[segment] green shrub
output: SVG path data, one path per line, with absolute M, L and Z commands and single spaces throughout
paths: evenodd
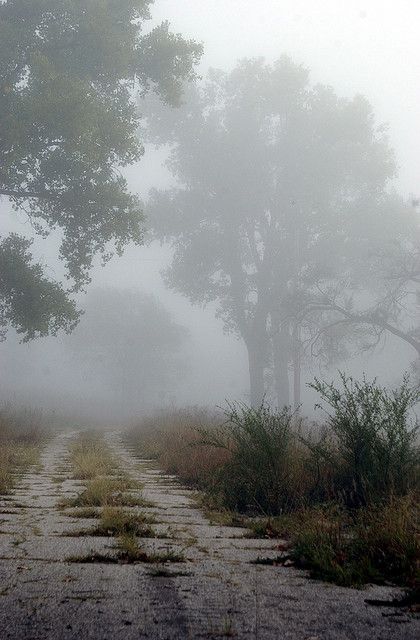
M 332 480 L 336 495 L 341 495 L 348 506 L 360 506 L 389 499 L 391 495 L 402 496 L 418 486 L 419 474 L 419 448 L 417 442 L 419 426 L 418 421 L 410 416 L 410 411 L 420 399 L 420 389 L 409 387 L 409 378 L 405 377 L 401 386 L 391 391 L 365 379 L 360 383 L 341 373 L 342 389 L 316 379 L 310 386 L 320 394 L 322 399 L 333 411 L 327 411 L 327 430 L 317 443 L 306 441 L 313 454 L 313 463 L 320 471 L 318 480 L 323 486 L 324 492 L 328 494 L 328 482 Z
M 293 429 L 293 415 L 289 407 L 277 412 L 264 403 L 257 409 L 241 403 L 230 403 L 225 411 L 226 421 L 221 428 L 209 430 L 201 430 L 202 444 L 229 452 L 229 460 L 215 471 L 211 490 L 222 496 L 222 502 L 227 508 L 269 514 L 276 514 L 296 508 L 304 495 L 306 478 L 303 449 L 299 445 Z

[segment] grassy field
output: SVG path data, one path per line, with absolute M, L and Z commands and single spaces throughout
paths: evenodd
M 226 524 L 247 523 L 256 536 L 285 538 L 290 561 L 309 570 L 313 576 L 344 585 L 361 585 L 368 582 L 383 583 L 388 581 L 415 589 L 419 578 L 419 463 L 418 424 L 411 411 L 420 398 L 419 388 L 411 388 L 407 379 L 399 388 L 389 391 L 365 380 L 359 382 L 343 377 L 339 388 L 315 380 L 314 384 L 327 418 L 322 424 L 310 428 L 287 409 L 274 411 L 264 404 L 257 408 L 235 403 L 227 406 L 224 414 L 194 409 L 160 414 L 143 420 L 131 430 L 128 437 L 140 457 L 155 458 L 164 470 L 178 475 L 182 481 L 202 491 L 202 503 L 213 517 Z

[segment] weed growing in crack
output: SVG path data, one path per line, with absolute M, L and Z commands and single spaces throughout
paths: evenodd
M 89 481 L 85 489 L 74 498 L 62 501 L 61 505 L 64 507 L 87 507 L 116 506 L 149 506 L 149 503 L 139 496 L 127 493 L 127 491 L 136 487 L 135 483 L 125 478 L 111 478 L 102 476 L 98 476 Z
M 73 477 L 77 479 L 91 479 L 99 475 L 110 475 L 116 472 L 118 466 L 114 456 L 110 449 L 98 433 L 85 432 L 81 434 L 74 443 L 70 446 L 70 461 L 74 470 Z

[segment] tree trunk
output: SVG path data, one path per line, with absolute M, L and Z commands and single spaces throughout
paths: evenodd
M 262 347 L 257 343 L 247 344 L 249 366 L 250 388 L 250 402 L 251 406 L 256 407 L 260 406 L 263 400 L 265 391 L 264 384 L 264 353 Z
M 294 330 L 293 339 L 293 396 L 294 410 L 297 411 L 299 410 L 301 403 L 301 355 L 300 332 L 300 327 L 296 326 Z
M 275 390 L 277 398 L 277 405 L 279 409 L 289 405 L 290 400 L 289 387 L 288 365 L 289 357 L 289 334 L 287 330 L 283 328 L 282 330 L 279 329 L 274 335 L 272 339 L 273 351 L 274 377 L 275 381 Z

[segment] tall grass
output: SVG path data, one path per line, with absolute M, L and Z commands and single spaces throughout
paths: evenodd
M 203 489 L 209 488 L 214 481 L 216 471 L 230 460 L 229 452 L 203 443 L 200 430 L 215 430 L 222 420 L 220 412 L 195 407 L 185 409 L 167 411 L 143 418 L 141 422 L 132 426 L 129 435 L 129 440 L 140 457 L 158 460 L 160 465 L 169 473 L 176 474 L 185 482 L 192 486 Z
M 42 410 L 17 406 L 10 403 L 6 403 L 0 406 L 0 442 L 29 443 L 36 443 L 41 441 L 44 437 L 49 426 L 50 419 L 45 414 Z
M 46 432 L 44 415 L 41 411 L 24 408 L 16 407 L 11 404 L 6 404 L 0 407 L 0 494 L 8 493 L 12 488 L 18 476 L 30 466 L 38 462 L 41 445 L 45 438 Z
M 74 470 L 74 478 L 83 480 L 86 479 L 92 479 L 99 475 L 110 475 L 114 473 L 117 466 L 116 461 L 109 448 L 101 437 L 96 432 L 83 432 L 70 448 L 70 460 Z

